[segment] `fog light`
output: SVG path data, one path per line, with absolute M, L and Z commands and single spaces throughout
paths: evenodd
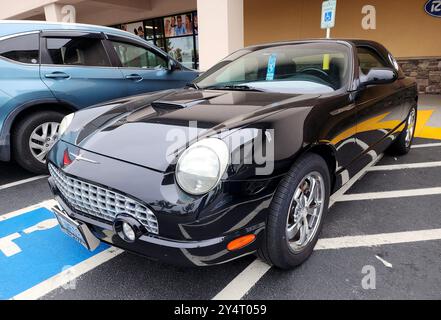
M 122 231 L 125 238 L 130 241 L 135 241 L 136 237 L 135 232 L 131 226 L 128 223 L 124 222 L 123 221 L 122 227 Z
M 114 230 L 117 235 L 123 240 L 131 243 L 135 242 L 138 238 L 147 233 L 147 231 L 145 228 L 138 220 L 131 216 L 126 214 L 119 214 L 116 218 L 114 222 Z

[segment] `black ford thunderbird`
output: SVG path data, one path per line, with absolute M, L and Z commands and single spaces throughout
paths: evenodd
M 281 268 L 291 268 L 305 261 L 313 251 L 329 206 L 330 195 L 385 151 L 401 155 L 410 150 L 416 124 L 417 90 L 415 81 L 405 77 L 393 56 L 381 44 L 363 40 L 306 40 L 253 46 L 237 51 L 210 69 L 185 88 L 132 97 L 95 106 L 67 116 L 60 126 L 60 139 L 48 155 L 49 182 L 58 204 L 53 209 L 63 230 L 92 251 L 100 241 L 158 260 L 180 265 L 207 266 L 226 262 L 245 255 L 256 253 L 267 262 Z

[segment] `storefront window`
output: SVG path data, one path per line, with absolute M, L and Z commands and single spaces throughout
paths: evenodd
M 127 31 L 146 39 L 149 43 L 157 46 L 168 53 L 185 66 L 191 68 L 198 68 L 198 21 L 196 12 L 190 12 L 169 16 L 156 18 L 148 20 L 123 24 L 114 27 Z
M 144 31 L 145 39 L 147 40 L 154 39 L 154 21 L 152 20 L 148 20 L 144 22 L 145 33 Z

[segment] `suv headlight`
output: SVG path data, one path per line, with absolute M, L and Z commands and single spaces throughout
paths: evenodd
M 196 142 L 183 152 L 178 161 L 176 169 L 176 179 L 179 186 L 186 192 L 193 195 L 199 195 L 207 193 L 215 187 L 219 182 L 226 169 L 229 162 L 230 156 L 229 150 L 225 142 L 216 138 L 206 138 L 206 139 Z
M 65 133 L 68 128 L 70 125 L 73 119 L 74 115 L 74 113 L 70 113 L 72 114 L 69 114 L 63 118 L 60 124 L 58 132 L 58 136 L 60 136 L 64 133 Z

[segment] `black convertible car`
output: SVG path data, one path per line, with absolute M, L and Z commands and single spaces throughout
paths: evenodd
M 280 268 L 291 268 L 305 261 L 312 252 L 318 238 L 329 204 L 330 195 L 386 150 L 398 154 L 406 154 L 411 146 L 416 122 L 417 90 L 415 81 L 404 76 L 393 56 L 381 44 L 363 40 L 306 40 L 253 46 L 237 51 L 210 69 L 185 88 L 132 97 L 92 107 L 67 116 L 60 126 L 61 137 L 48 156 L 49 183 L 59 205 L 53 208 L 63 230 L 92 251 L 100 241 L 162 261 L 174 264 L 204 266 L 222 263 L 256 252 L 262 259 Z

